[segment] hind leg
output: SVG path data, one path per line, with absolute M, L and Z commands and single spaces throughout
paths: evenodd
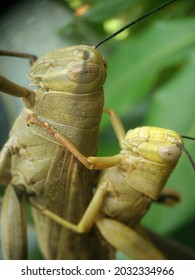
M 106 241 L 117 250 L 121 251 L 123 253 L 128 256 L 132 259 L 141 260 L 158 260 L 165 259 L 161 252 L 150 243 L 146 240 L 133 229 L 123 224 L 118 221 L 111 219 L 102 217 L 95 222 L 101 234 Z

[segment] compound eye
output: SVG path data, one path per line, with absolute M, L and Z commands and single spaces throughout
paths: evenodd
M 159 148 L 159 156 L 164 160 L 169 161 L 173 161 L 177 160 L 180 156 L 182 151 L 181 150 L 178 146 L 174 146 L 170 147 L 166 146 L 163 146 Z
M 68 68 L 67 75 L 70 80 L 77 83 L 89 83 L 93 81 L 98 78 L 99 73 L 99 69 L 98 65 L 90 65 L 86 64 L 86 65 L 80 62 L 78 63 L 76 63 Z

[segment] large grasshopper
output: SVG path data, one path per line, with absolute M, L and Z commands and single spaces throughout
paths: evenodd
M 72 221 L 76 221 L 86 208 L 91 198 L 95 172 L 90 171 L 74 158 L 74 156 L 45 133 L 41 131 L 27 127 L 26 120 L 29 115 L 33 113 L 43 121 L 50 123 L 67 137 L 80 152 L 86 155 L 96 155 L 99 126 L 103 107 L 103 85 L 106 75 L 105 63 L 96 50 L 86 46 L 77 46 L 55 51 L 34 63 L 30 76 L 41 89 L 36 91 L 29 91 L 18 86 L 18 93 L 16 86 L 7 81 L 5 90 L 2 83 L 1 90 L 9 92 L 8 86 L 17 95 L 22 97 L 26 106 L 16 121 L 11 131 L 9 139 L 2 149 L 0 159 L 0 170 L 4 169 L 12 157 L 12 179 L 6 191 L 3 202 L 2 209 L 2 246 L 4 258 L 24 258 L 24 249 L 19 250 L 16 246 L 25 248 L 25 227 L 21 204 L 22 194 L 35 195 L 38 201 L 59 215 Z M 98 240 L 94 240 L 93 234 L 88 236 L 78 236 L 64 229 L 43 216 L 37 210 L 33 210 L 33 214 L 39 234 L 39 239 L 44 256 L 49 259 L 85 259 L 98 258 L 98 248 L 94 248 L 93 243 L 98 244 Z M 17 226 L 13 227 L 12 221 L 16 221 Z M 10 209 L 10 203 L 14 204 L 14 209 Z M 49 240 L 57 240 L 52 245 Z M 90 101 L 90 111 L 87 105 Z M 22 246 L 17 244 L 24 242 Z M 44 76 L 41 74 L 47 71 Z
M 106 76 L 105 62 L 95 48 L 87 46 L 76 46 L 53 51 L 35 62 L 35 58 L 31 56 L 33 67 L 29 76 L 38 89 L 34 91 L 29 90 L 13 83 L 3 77 L 0 80 L 0 89 L 4 92 L 18 97 L 22 97 L 25 107 L 12 128 L 9 139 L 2 149 L 0 156 L 0 175 L 8 165 L 11 158 L 11 172 L 12 178 L 5 192 L 2 208 L 2 243 L 3 255 L 5 259 L 21 259 L 26 258 L 26 228 L 22 203 L 22 199 L 25 194 L 33 206 L 33 212 L 40 245 L 45 258 L 52 259 L 95 259 L 108 257 L 108 252 L 102 247 L 101 243 L 93 231 L 86 235 L 79 235 L 61 226 L 56 219 L 55 222 L 38 209 L 39 204 L 50 212 L 74 223 L 78 223 L 86 209 L 92 197 L 92 190 L 96 173 L 88 169 L 103 169 L 116 164 L 120 156 L 112 157 L 112 160 L 103 158 L 96 158 L 98 133 L 103 107 L 103 86 Z M 27 119 L 32 114 L 37 117 L 40 122 L 45 123 L 67 137 L 71 144 L 66 150 L 55 137 L 38 126 L 26 127 Z M 78 149 L 80 154 L 76 160 L 74 155 Z M 103 43 L 103 39 L 96 47 Z M 90 101 L 90 111 L 88 105 Z M 133 24 L 129 24 L 126 28 Z
M 144 235 L 145 231 L 139 227 L 138 223 L 143 216 L 148 210 L 153 200 L 169 205 L 174 205 L 179 199 L 178 194 L 171 190 L 163 188 L 170 174 L 175 167 L 183 151 L 187 152 L 183 145 L 182 138 L 190 138 L 185 136 L 181 136 L 177 133 L 171 130 L 155 127 L 139 127 L 128 131 L 126 134 L 123 126 L 116 114 L 112 110 L 104 109 L 110 115 L 110 119 L 121 148 L 121 152 L 116 156 L 114 162 L 112 157 L 108 157 L 107 159 L 113 167 L 106 169 L 102 171 L 97 184 L 97 189 L 92 199 L 81 220 L 77 225 L 65 220 L 46 209 L 42 205 L 34 204 L 39 210 L 50 218 L 58 222 L 63 226 L 73 231 L 81 234 L 89 232 L 93 226 L 95 224 L 106 241 L 116 249 L 134 259 L 164 259 L 163 254 L 150 243 Z M 33 115 L 29 119 L 29 125 L 35 125 L 44 129 L 67 148 L 71 150 L 71 144 L 64 136 L 59 134 L 54 128 L 37 120 Z M 78 159 L 83 157 L 80 153 L 74 149 L 73 153 Z M 193 164 L 193 169 L 195 166 L 189 154 L 188 155 Z

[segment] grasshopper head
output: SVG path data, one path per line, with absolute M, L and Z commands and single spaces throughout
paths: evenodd
M 157 199 L 170 174 L 177 163 L 178 160 L 181 155 L 182 151 L 181 144 L 182 146 L 182 140 L 180 136 L 175 132 L 170 130 L 154 127 L 141 127 L 127 132 L 125 140 L 122 143 L 122 153 L 124 156 L 126 167 L 127 174 L 126 181 L 131 187 L 155 200 Z
M 38 59 L 33 65 L 29 78 L 33 81 L 34 85 L 39 87 L 45 91 L 56 91 L 74 93 L 85 93 L 94 92 L 100 89 L 103 85 L 106 78 L 106 63 L 105 61 L 95 48 L 89 46 L 83 45 L 78 45 L 80 46 L 75 46 L 58 49 L 48 53 L 47 55 L 42 58 Z
M 173 131 L 161 128 L 155 127 L 141 127 L 128 131 L 123 146 L 126 151 L 130 149 L 130 154 L 133 154 L 138 157 L 152 162 L 161 164 L 170 165 L 174 164 L 175 165 L 181 155 L 182 151 L 181 147 L 182 146 L 178 145 L 183 143 L 182 139 L 180 135 Z

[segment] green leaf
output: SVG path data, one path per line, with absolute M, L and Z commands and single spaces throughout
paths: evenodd
M 95 1 L 93 5 L 92 4 L 89 10 L 83 17 L 84 18 L 86 18 L 92 22 L 101 22 L 105 20 L 115 16 L 125 11 L 131 7 L 134 2 L 136 2 L 136 0 L 126 1 L 128 0 L 106 0 L 108 1 L 102 0 L 97 0 L 99 1 Z
M 107 56 L 108 68 L 108 77 L 105 86 L 105 106 L 116 110 L 118 114 L 124 115 L 134 108 L 137 104 L 155 88 L 161 72 L 171 66 L 185 62 L 194 50 L 195 44 L 195 19 L 179 19 L 181 20 L 158 21 L 151 25 L 146 31 L 142 33 L 134 39 L 123 42 L 117 44 L 117 50 L 108 57 Z
M 188 58 L 185 64 L 175 76 L 165 84 L 158 90 L 154 92 L 149 112 L 145 122 L 151 125 L 165 126 L 169 125 L 169 128 L 174 129 L 183 134 L 187 133 L 195 120 L 194 115 L 195 117 L 195 96 L 194 92 L 195 84 L 195 71 L 194 73 L 195 65 L 195 50 Z
M 171 128 L 183 134 L 190 136 L 195 136 L 195 96 L 194 92 L 195 84 L 195 76 L 194 72 L 195 66 L 195 51 L 189 58 L 186 64 L 176 76 L 163 87 L 159 91 L 155 92 L 154 96 L 148 116 L 145 122 L 148 125 Z M 179 192 L 181 196 L 181 203 L 172 209 L 169 209 L 165 207 L 153 206 L 152 211 L 144 218 L 144 222 L 152 228 L 158 228 L 159 232 L 169 233 L 191 220 L 195 214 L 195 196 L 194 185 L 195 175 L 189 160 L 187 158 L 183 152 L 183 156 L 167 184 Z M 188 140 L 184 140 L 185 146 L 195 160 L 195 142 Z

